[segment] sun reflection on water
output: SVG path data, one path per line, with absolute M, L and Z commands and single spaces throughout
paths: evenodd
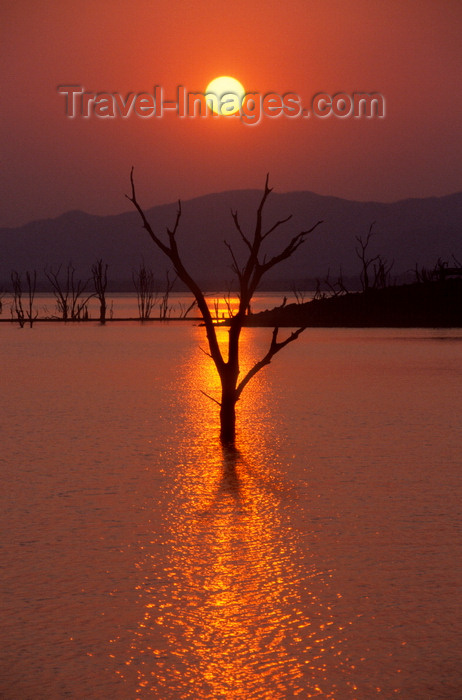
M 185 399 L 188 403 L 187 416 L 182 424 L 177 469 L 173 477 L 165 519 L 165 534 L 161 559 L 156 548 L 140 547 L 138 598 L 144 613 L 134 634 L 120 675 L 136 688 L 135 697 L 210 700 L 217 698 L 274 700 L 290 697 L 314 697 L 337 698 L 340 685 L 343 699 L 356 697 L 342 650 L 343 631 L 335 622 L 330 603 L 333 595 L 329 588 L 329 572 L 319 571 L 309 552 L 301 552 L 297 528 L 293 524 L 295 491 L 277 458 L 277 437 L 271 434 L 271 415 L 268 408 L 264 373 L 246 389 L 245 410 L 240 417 L 239 450 L 221 447 L 217 440 L 216 416 L 196 389 L 203 386 L 212 396 L 219 387 L 215 371 L 205 354 L 199 352 L 187 370 Z M 243 364 L 250 363 L 254 350 L 248 338 L 243 339 Z M 221 329 L 222 341 L 227 329 Z

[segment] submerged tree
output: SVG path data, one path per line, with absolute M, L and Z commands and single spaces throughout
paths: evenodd
M 166 274 L 166 285 L 165 290 L 159 305 L 159 318 L 162 320 L 167 320 L 169 316 L 170 311 L 169 306 L 169 298 L 175 284 L 176 278 L 174 280 L 170 280 L 169 276 L 169 272 L 167 269 Z
M 61 279 L 61 264 L 56 271 L 54 269 L 45 270 L 45 274 L 51 285 L 53 293 L 55 297 L 58 311 L 61 315 L 62 321 L 78 321 L 88 318 L 88 301 L 95 296 L 95 293 L 84 294 L 90 280 L 88 280 L 84 283 L 79 279 L 75 279 L 75 269 L 71 263 L 69 263 L 64 276 L 64 280 Z
M 11 277 L 13 289 L 13 304 L 11 310 L 12 315 L 15 315 L 20 327 L 24 327 L 27 320 L 31 328 L 38 315 L 34 308 L 34 302 L 36 290 L 36 278 L 37 280 L 36 269 L 31 273 L 26 270 L 27 296 L 26 308 L 24 309 L 22 298 L 23 292 L 21 275 L 15 270 L 11 272 Z
M 13 290 L 13 301 L 11 309 L 12 317 L 16 316 L 16 318 L 21 328 L 24 327 L 25 321 L 25 315 L 23 306 L 22 301 L 22 288 L 21 277 L 19 273 L 15 270 L 11 272 L 11 278 Z
M 391 285 L 391 278 L 390 274 L 394 264 L 394 260 L 390 263 L 380 255 L 372 257 L 368 257 L 368 249 L 371 239 L 374 234 L 373 229 L 375 222 L 372 222 L 367 235 L 364 240 L 361 236 L 355 236 L 359 246 L 354 249 L 361 262 L 361 266 L 360 279 L 363 293 L 368 293 L 371 289 L 375 290 L 385 288 Z M 370 268 L 372 264 L 373 270 L 372 275 Z
M 107 276 L 108 264 L 103 264 L 101 257 L 93 264 L 91 268 L 96 297 L 98 298 L 100 307 L 100 321 L 101 325 L 105 325 L 106 321 L 107 303 L 106 298 Z
M 137 300 L 140 320 L 144 321 L 150 318 L 151 312 L 157 299 L 157 293 L 155 289 L 155 282 L 154 275 L 151 269 L 145 267 L 144 262 L 140 264 L 138 269 L 132 271 L 132 279 L 137 295 Z
M 362 287 L 362 292 L 367 293 L 370 289 L 370 266 L 374 264 L 374 262 L 378 260 L 378 255 L 372 258 L 368 257 L 367 251 L 371 238 L 373 235 L 373 229 L 375 222 L 372 222 L 367 235 L 364 240 L 361 236 L 355 236 L 360 248 L 355 248 L 356 253 L 361 262 L 361 268 L 360 279 Z
M 167 228 L 168 242 L 164 242 L 153 229 L 137 199 L 132 168 L 130 177 L 131 185 L 131 196 L 126 195 L 140 214 L 144 227 L 155 244 L 172 262 L 176 275 L 188 288 L 194 296 L 203 319 L 208 340 L 209 354 L 215 365 L 221 381 L 221 402 L 216 401 L 220 407 L 221 441 L 225 444 L 234 444 L 236 420 L 235 412 L 236 404 L 249 381 L 284 347 L 298 338 L 304 328 L 300 328 L 290 334 L 285 340 L 278 342 L 278 327 L 273 329 L 270 345 L 266 354 L 240 380 L 239 351 L 239 341 L 252 298 L 262 278 L 270 269 L 291 256 L 304 243 L 307 235 L 323 222 L 319 221 L 307 230 L 296 233 L 280 252 L 268 258 L 262 254 L 262 243 L 282 225 L 292 219 L 290 215 L 267 228 L 263 227 L 263 211 L 269 195 L 273 189 L 268 186 L 269 178 L 267 174 L 263 195 L 257 209 L 255 227 L 250 236 L 246 234 L 240 224 L 237 212 L 231 211 L 235 227 L 248 250 L 247 260 L 240 266 L 231 245 L 225 241 L 232 258 L 232 268 L 238 279 L 239 287 L 239 303 L 238 310 L 229 320 L 228 356 L 226 361 L 218 344 L 214 322 L 203 292 L 187 270 L 179 252 L 176 238 L 181 216 L 181 201 L 179 201 L 175 223 L 172 229 Z

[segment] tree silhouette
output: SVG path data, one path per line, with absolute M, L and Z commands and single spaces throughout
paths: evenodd
M 143 261 L 137 269 L 132 271 L 132 279 L 136 290 L 139 315 L 140 320 L 143 321 L 150 319 L 151 312 L 157 299 L 157 293 L 155 289 L 155 284 L 154 275 L 151 269 L 146 268 Z
M 88 317 L 88 301 L 95 296 L 95 292 L 84 295 L 89 282 L 82 283 L 81 279 L 75 280 L 75 269 L 70 262 L 66 269 L 63 281 L 61 278 L 61 264 L 56 271 L 52 269 L 49 270 L 45 269 L 45 274 L 51 285 L 56 300 L 57 308 L 63 321 L 79 321 Z
M 25 326 L 26 319 L 32 329 L 34 321 L 37 319 L 38 313 L 34 309 L 34 302 L 36 290 L 36 285 L 37 275 L 35 270 L 31 273 L 26 270 L 27 294 L 27 299 L 26 308 L 24 309 L 22 298 L 23 292 L 21 275 L 14 269 L 11 273 L 11 277 L 13 289 L 13 302 L 11 310 L 12 315 L 16 315 L 16 318 L 21 328 Z M 0 312 L 1 310 L 1 302 L 0 304 Z
M 93 282 L 95 290 L 95 294 L 99 301 L 100 309 L 100 321 L 101 325 L 105 325 L 106 321 L 107 303 L 106 299 L 107 277 L 108 264 L 104 264 L 102 259 L 98 258 L 91 268 Z
M 266 176 L 265 188 L 256 213 L 256 221 L 254 229 L 250 236 L 243 231 L 236 211 L 231 212 L 235 227 L 248 250 L 248 254 L 244 264 L 240 265 L 231 245 L 224 241 L 232 257 L 232 268 L 238 279 L 239 287 L 239 303 L 238 310 L 229 320 L 228 359 L 225 360 L 218 343 L 214 322 L 203 292 L 187 270 L 179 252 L 176 237 L 182 213 L 181 201 L 178 202 L 176 218 L 173 228 L 167 228 L 168 242 L 164 242 L 153 229 L 137 199 L 132 168 L 130 176 L 131 188 L 131 195 L 126 195 L 140 214 L 144 227 L 157 247 L 169 258 L 179 279 L 186 285 L 195 298 L 205 326 L 209 349 L 209 354 L 215 365 L 221 381 L 221 401 L 212 400 L 220 405 L 220 438 L 223 444 L 234 444 L 236 429 L 235 407 L 244 389 L 251 379 L 284 347 L 298 338 L 304 328 L 300 328 L 291 333 L 284 341 L 278 341 L 278 328 L 274 327 L 269 348 L 263 358 L 258 362 L 240 379 L 239 354 L 239 341 L 252 298 L 262 278 L 270 269 L 293 255 L 304 242 L 306 237 L 323 221 L 319 221 L 309 229 L 298 233 L 276 254 L 268 258 L 262 254 L 262 243 L 281 226 L 290 220 L 292 215 L 277 221 L 265 230 L 263 226 L 263 211 L 268 198 L 272 190 L 268 184 L 270 175 Z

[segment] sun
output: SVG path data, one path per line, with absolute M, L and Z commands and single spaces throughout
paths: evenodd
M 221 76 L 212 80 L 208 85 L 206 89 L 206 96 L 209 96 L 208 103 L 214 113 L 223 116 L 231 116 L 239 112 L 245 94 L 245 90 L 242 84 L 235 78 L 228 76 Z

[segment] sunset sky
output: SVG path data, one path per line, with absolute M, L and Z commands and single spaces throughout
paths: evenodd
M 458 0 L 356 0 L 216 1 L 72 0 L 3 0 L 1 14 L 2 109 L 1 114 L 2 208 L 0 226 L 12 226 L 78 209 L 102 215 L 131 209 L 125 197 L 131 165 L 135 166 L 140 200 L 147 206 L 224 190 L 262 187 L 267 170 L 277 191 L 306 190 L 353 199 L 389 201 L 405 198 L 448 194 L 462 189 L 461 144 L 462 3 Z M 64 97 L 57 92 L 58 85 L 81 84 L 89 92 L 152 93 L 155 85 L 163 86 L 166 99 L 174 99 L 179 84 L 191 92 L 203 92 L 211 79 L 223 74 L 237 77 L 248 92 L 297 93 L 306 107 L 315 93 L 379 92 L 386 98 L 386 116 L 382 119 L 263 118 L 258 125 L 246 125 L 238 118 L 181 119 L 172 111 L 160 118 L 67 118 Z

